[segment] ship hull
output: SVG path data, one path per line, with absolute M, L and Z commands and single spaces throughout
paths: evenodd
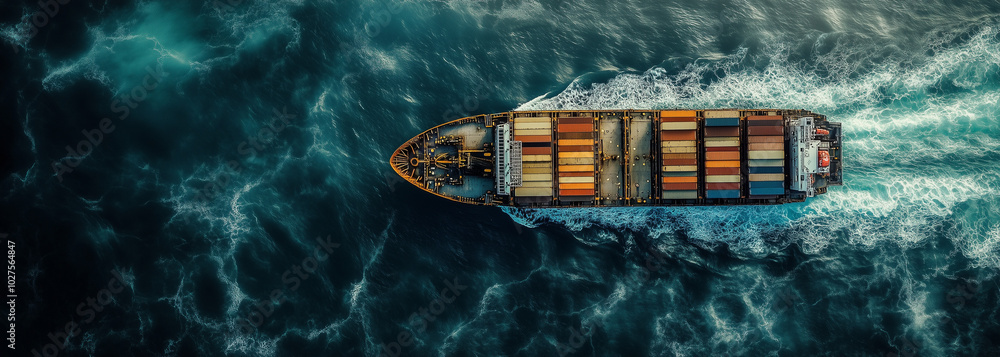
M 534 208 L 585 207 L 731 205 L 764 205 L 799 202 L 826 192 L 828 187 L 842 184 L 841 124 L 827 121 L 825 116 L 803 110 L 767 109 L 728 109 L 716 110 L 516 111 L 467 117 L 436 126 L 412 138 L 398 148 L 389 161 L 398 175 L 426 192 L 454 201 L 472 204 Z

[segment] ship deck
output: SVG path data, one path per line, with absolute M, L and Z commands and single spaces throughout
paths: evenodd
M 416 186 L 438 196 L 463 203 L 541 208 L 607 206 L 775 204 L 803 201 L 809 195 L 826 193 L 826 186 L 841 184 L 840 124 L 827 122 L 824 116 L 802 110 L 752 109 L 705 110 L 525 111 L 473 116 L 438 125 L 418 135 L 400 146 L 390 159 L 393 169 L 402 177 Z M 823 138 L 805 137 L 813 151 L 826 150 L 831 156 L 829 169 L 812 167 L 815 177 L 790 177 L 789 173 L 804 164 L 788 152 L 797 147 L 789 123 L 798 123 L 799 117 L 809 121 L 810 127 L 830 132 Z M 795 189 L 820 182 L 808 195 Z

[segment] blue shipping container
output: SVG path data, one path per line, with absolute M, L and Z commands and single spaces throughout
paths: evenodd
M 705 126 L 711 127 L 722 126 L 739 126 L 739 118 L 705 118 Z
M 749 173 L 752 174 L 756 174 L 777 173 L 783 173 L 783 167 L 750 167 L 749 169 Z
M 758 188 L 784 188 L 784 181 L 752 181 L 748 184 L 751 189 Z
M 750 188 L 750 195 L 783 195 L 786 191 L 782 188 Z
M 710 199 L 721 198 L 740 198 L 740 190 L 706 190 L 706 197 Z

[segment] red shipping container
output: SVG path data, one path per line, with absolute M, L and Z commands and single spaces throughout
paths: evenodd
M 671 130 L 665 130 L 661 132 L 660 140 L 667 141 L 692 141 L 697 139 L 697 133 L 693 130 L 683 130 L 679 131 Z
M 519 136 L 514 136 L 514 140 L 518 141 L 527 142 L 551 142 L 551 136 L 545 135 L 523 135 Z
M 593 125 L 595 119 L 591 118 L 559 118 L 557 119 L 559 124 L 584 124 Z
M 593 124 L 558 124 L 558 132 L 582 132 L 593 131 Z
M 662 186 L 663 190 L 697 190 L 697 183 L 663 183 Z
M 579 146 L 574 146 L 570 145 L 572 146 L 558 146 L 559 153 L 560 152 L 590 152 L 594 151 L 594 147 L 585 145 Z
M 779 120 L 756 120 L 754 121 L 749 121 L 748 124 L 750 126 L 783 126 L 783 121 Z
M 551 154 L 551 147 L 522 147 L 522 155 L 546 155 Z
M 593 177 L 595 172 L 591 171 L 586 171 L 584 172 L 559 172 L 558 176 L 561 177 Z
M 697 165 L 697 159 L 663 159 L 663 166 L 676 166 L 693 165 Z
M 706 183 L 706 190 L 736 190 L 740 189 L 740 183 Z
M 763 135 L 783 135 L 783 127 L 779 126 L 748 126 L 748 134 L 752 136 Z
M 705 168 L 706 175 L 736 175 L 740 174 L 740 168 Z
M 709 147 L 705 148 L 707 152 L 728 151 L 739 151 L 739 147 L 738 147 L 732 146 L 734 147 Z
M 587 132 L 558 132 L 558 139 L 592 139 L 594 134 L 591 130 Z
M 705 127 L 705 135 L 708 137 L 732 137 L 739 136 L 739 127 Z

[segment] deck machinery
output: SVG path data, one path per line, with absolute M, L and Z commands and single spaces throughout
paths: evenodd
M 407 141 L 394 152 L 390 160 L 392 168 L 404 179 L 431 194 L 462 203 L 538 208 L 628 206 L 752 205 L 798 202 L 826 192 L 828 187 L 842 184 L 841 124 L 827 121 L 825 116 L 803 110 L 765 109 L 714 109 L 704 110 L 522 111 L 516 111 L 467 117 L 436 126 Z

